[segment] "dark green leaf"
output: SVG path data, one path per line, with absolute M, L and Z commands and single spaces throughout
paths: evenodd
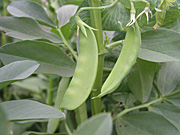
M 135 96 L 130 93 L 122 93 L 113 95 L 112 94 L 112 98 L 119 103 L 121 103 L 127 108 L 131 107 L 136 100 L 137 100 Z
M 73 134 L 74 135 L 111 135 L 112 129 L 112 120 L 111 115 L 106 113 L 101 113 L 103 114 L 99 114 L 94 116 L 83 123 L 81 124 Z
M 176 106 L 168 104 L 160 104 L 158 105 L 153 105 L 149 107 L 149 110 L 153 112 L 157 113 L 161 115 L 174 125 L 179 131 L 180 133 L 180 106 Z
M 172 30 L 164 29 L 159 29 L 155 30 L 152 30 L 142 33 L 142 44 L 140 52 L 138 57 L 145 60 L 156 62 L 165 62 L 176 61 L 180 61 L 180 48 L 179 44 L 180 40 L 180 34 L 177 32 Z
M 128 83 L 129 87 L 134 94 L 137 98 L 138 100 L 142 102 L 146 102 L 148 99 L 150 95 L 152 89 L 154 76 L 156 69 L 156 63 L 146 61 L 139 59 L 137 59 L 137 62 L 132 69 L 128 76 Z
M 56 26 L 54 23 L 48 16 L 44 9 L 37 3 L 29 1 L 16 1 L 11 3 L 10 3 L 7 8 L 7 9 L 11 15 L 13 15 L 19 17 L 29 17 L 35 19 L 36 19 L 45 23 L 53 27 L 57 27 Z
M 57 118 L 64 118 L 65 116 L 62 112 L 57 109 L 52 107 L 35 101 L 27 100 L 13 100 L 15 101 L 10 101 L 2 102 L 1 104 L 5 111 L 8 117 L 8 120 L 17 120 L 34 119 L 40 119 Z
M 119 23 L 118 22 L 119 20 L 122 24 L 122 27 L 125 27 L 128 22 L 130 18 L 130 14 L 129 10 L 124 7 L 119 1 L 116 5 L 110 8 L 104 10 L 102 15 L 103 29 L 106 30 L 117 31 L 121 31 L 121 27 Z
M 160 72 L 159 70 L 159 74 L 157 78 L 157 85 L 162 95 L 166 95 L 172 92 L 176 88 L 178 83 L 179 83 L 180 79 L 180 62 L 169 62 L 167 63 L 163 63 Z
M 5 16 L 7 17 L 0 17 L 0 30 L 1 30 L 5 31 L 6 35 L 23 40 L 43 39 L 46 39 L 56 43 L 59 43 L 63 41 L 56 35 L 55 34 L 45 30 L 34 20 L 30 18 L 23 17 L 19 18 L 13 17 L 9 17 Z
M 118 134 L 119 135 L 179 135 L 179 132 L 176 127 L 170 123 L 170 122 L 160 115 L 155 113 L 149 112 L 136 112 L 138 113 L 133 113 L 125 115 L 116 121 L 116 130 Z
M 37 61 L 40 65 L 36 72 L 38 73 L 42 73 L 55 74 L 63 76 L 72 76 L 74 71 L 75 65 L 75 63 L 59 48 L 50 44 L 44 42 L 30 41 L 20 41 L 22 42 L 18 42 L 10 44 L 5 45 L 0 48 L 0 58 L 3 62 L 5 64 L 12 63 L 10 62 L 21 60 L 30 60 Z

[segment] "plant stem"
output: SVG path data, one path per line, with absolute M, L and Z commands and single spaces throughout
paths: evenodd
M 49 85 L 47 99 L 47 103 L 48 105 L 52 105 L 53 93 L 52 95 L 53 84 L 53 80 L 50 74 L 49 76 Z
M 76 116 L 76 120 L 78 125 L 79 125 L 83 122 L 88 118 L 87 115 L 87 111 L 86 102 L 84 102 L 80 107 L 75 110 Z
M 69 85 L 70 79 L 71 78 L 63 77 L 60 82 L 58 87 L 57 94 L 55 101 L 55 103 L 54 107 L 58 109 L 60 108 L 60 104 L 65 93 Z M 59 118 L 55 118 L 53 119 L 49 119 L 47 131 L 48 133 L 53 134 L 56 130 L 60 121 L 60 120 Z
M 103 70 L 109 72 L 113 71 L 112 70 L 112 68 L 104 67 Z
M 143 108 L 149 107 L 150 105 L 164 100 L 164 99 L 165 98 L 161 97 L 148 103 L 137 106 L 130 108 L 124 110 L 118 114 L 112 119 L 115 120 L 121 117 L 127 113 L 131 111 L 132 111 Z
M 67 135 L 72 135 L 72 134 L 65 120 L 64 119 L 64 123 L 67 133 L 69 134 Z
M 108 50 L 112 50 L 113 49 L 117 46 L 119 45 L 123 45 L 123 40 L 119 40 L 121 41 L 117 41 L 107 45 L 106 47 Z
M 100 53 L 104 50 L 103 39 L 102 25 L 101 16 L 101 10 L 91 10 L 91 26 L 94 28 L 99 30 L 95 31 L 94 30 L 94 35 L 95 34 L 98 46 L 98 53 Z M 99 55 L 98 58 L 98 65 L 97 74 L 93 88 L 93 90 L 91 94 L 91 97 L 95 97 L 100 94 L 101 87 L 102 83 L 103 70 L 104 60 L 104 55 Z M 101 99 L 99 98 L 94 98 L 96 99 L 91 99 L 91 103 L 92 115 L 94 115 L 101 112 Z M 101 4 L 99 0 L 89 0 L 89 2 L 90 6 L 94 7 L 98 7 L 102 5 Z
M 119 0 L 115 0 L 112 4 L 105 6 L 101 6 L 101 4 L 98 4 L 101 2 L 97 0 L 89 0 L 89 3 L 91 7 L 87 7 L 79 8 L 81 9 L 77 12 L 76 16 L 78 16 L 80 12 L 84 11 L 85 10 L 101 10 L 107 8 L 113 7 L 118 1 Z
M 77 58 L 78 58 L 75 51 L 74 51 L 65 38 L 61 30 L 61 28 L 59 28 L 58 31 L 63 41 L 66 46 L 70 51 L 77 62 Z

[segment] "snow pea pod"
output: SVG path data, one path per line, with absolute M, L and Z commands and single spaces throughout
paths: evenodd
M 104 83 L 102 87 L 100 95 L 97 96 L 100 97 L 101 97 L 107 94 L 112 92 L 117 89 L 121 82 L 126 76 L 130 71 L 132 67 L 135 63 L 140 49 L 141 43 L 141 35 L 139 27 L 136 21 L 135 24 L 127 27 L 127 31 L 123 47 L 117 61 L 116 62 L 110 74 Z
M 77 62 L 77 64 L 74 75 L 66 92 L 61 103 L 60 107 L 64 109 L 71 110 L 73 110 L 79 107 L 88 97 L 89 96 L 93 86 L 95 79 L 97 71 L 98 59 L 98 53 L 97 42 L 95 36 L 93 32 L 90 28 L 85 27 L 86 29 L 87 37 L 80 29 L 79 38 L 79 54 Z

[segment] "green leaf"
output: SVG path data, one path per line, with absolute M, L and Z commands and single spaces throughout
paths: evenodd
M 179 132 L 175 126 L 170 123 L 170 122 L 160 115 L 152 112 L 136 112 L 138 113 L 133 113 L 125 115 L 116 121 L 116 130 L 118 134 L 119 135 L 179 135 Z
M 40 119 L 57 118 L 64 118 L 65 116 L 62 112 L 57 109 L 52 107 L 35 101 L 27 100 L 13 100 L 15 101 L 10 101 L 2 102 L 1 104 L 5 111 L 8 117 L 8 120 L 19 120 L 36 119 Z
M 179 131 L 180 133 L 180 106 L 176 106 L 168 104 L 160 104 L 158 105 L 153 105 L 149 107 L 149 110 L 153 112 L 157 113 L 161 115 L 174 125 Z
M 36 73 L 40 73 L 55 74 L 62 76 L 68 77 L 73 75 L 75 64 L 60 48 L 48 43 L 35 41 L 22 41 L 18 42 L 5 45 L 0 48 L 0 58 L 5 65 L 14 61 L 25 60 L 30 60 L 37 61 L 40 65 L 38 69 L 37 68 Z
M 105 9 L 102 14 L 103 29 L 106 30 L 117 31 L 121 31 L 121 28 L 119 23 L 118 22 L 119 20 L 122 24 L 122 27 L 125 27 L 128 22 L 130 18 L 130 11 L 123 6 L 119 1 L 116 5 L 110 8 Z
M 31 77 L 29 78 L 28 78 L 24 80 L 16 82 L 15 82 L 11 85 L 15 86 L 25 89 L 33 93 L 40 94 L 40 91 L 44 89 L 48 89 L 48 85 L 47 82 L 46 82 L 43 80 L 39 78 L 35 77 Z
M 6 35 L 23 40 L 43 39 L 46 39 L 53 42 L 58 43 L 62 42 L 62 40 L 56 35 L 55 34 L 43 29 L 36 21 L 30 18 L 23 17 L 19 18 L 15 17 L 9 17 L 5 16 L 7 17 L 0 17 L 0 30 L 4 31 L 6 34 Z
M 140 52 L 138 57 L 145 60 L 156 62 L 165 62 L 176 61 L 180 61 L 180 48 L 179 44 L 180 40 L 180 33 L 177 32 L 172 30 L 166 29 L 159 29 L 155 30 L 152 30 L 142 33 L 142 43 Z
M 0 83 L 3 82 L 15 80 L 18 80 L 26 78 L 32 74 L 38 67 L 39 65 L 38 63 L 34 61 L 25 60 L 23 61 L 17 61 L 4 66 L 5 67 L 0 68 L 0 74 L 1 78 L 0 79 Z
M 148 99 L 150 95 L 152 89 L 154 76 L 156 69 L 156 63 L 146 61 L 139 59 L 137 59 L 137 61 L 133 68 L 132 69 L 128 76 L 128 84 L 130 89 L 134 94 L 138 100 L 142 102 L 146 102 Z
M 128 108 L 134 105 L 132 104 L 137 100 L 135 96 L 133 94 L 129 93 L 122 93 L 118 94 L 112 95 L 112 99 L 118 102 L 118 103 L 122 103 L 126 108 Z
M 8 135 L 9 134 L 8 131 L 8 125 L 6 115 L 1 105 L 0 108 L 0 135 Z
M 14 82 L 15 81 L 7 81 L 9 82 L 4 82 L 0 83 L 0 90 L 2 90 L 2 88 Z
M 116 5 L 110 8 L 107 8 L 102 11 L 102 20 L 103 30 L 117 31 L 121 31 L 121 27 L 119 23 L 117 22 L 120 21 L 123 27 L 125 27 L 129 20 L 130 16 L 130 10 L 125 8 L 119 1 Z M 91 25 L 90 15 L 90 11 L 88 10 L 84 10 L 86 11 L 82 11 L 79 15 L 82 20 L 83 21 L 89 25 Z M 82 7 L 89 7 L 88 1 L 86 0 L 84 0 L 79 7 L 78 10 Z M 74 22 L 72 22 L 72 25 L 73 27 L 77 24 Z M 111 4 L 110 2 L 109 4 Z
M 38 3 L 29 1 L 17 1 L 10 3 L 7 8 L 8 12 L 12 15 L 19 17 L 27 17 L 31 18 L 36 19 L 45 23 L 53 27 L 57 27 L 56 26 L 52 20 L 50 19 L 45 11 Z
M 112 119 L 110 114 L 105 113 L 101 113 L 101 114 L 96 115 L 86 121 L 81 124 L 73 134 L 74 135 L 111 135 L 112 129 Z
M 57 10 L 57 18 L 59 22 L 59 27 L 61 27 L 68 23 L 71 17 L 75 14 L 78 7 L 79 6 L 73 5 L 65 5 L 61 7 Z
M 178 62 L 169 62 L 167 63 L 163 63 L 160 71 L 159 72 L 157 79 L 157 85 L 162 95 L 166 95 L 172 92 L 176 88 L 178 83 L 179 83 L 180 79 L 180 63 Z
M 177 106 L 180 106 L 180 90 L 176 90 L 178 91 L 174 91 L 174 94 L 171 93 L 171 96 L 166 97 L 166 100 L 172 103 Z

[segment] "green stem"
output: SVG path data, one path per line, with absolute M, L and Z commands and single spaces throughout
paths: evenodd
M 58 87 L 57 94 L 55 101 L 55 105 L 54 107 L 58 109 L 60 108 L 60 104 L 65 93 L 69 85 L 70 79 L 71 78 L 63 77 L 60 82 Z M 58 118 L 54 119 L 49 119 L 47 131 L 48 133 L 53 134 L 56 130 L 60 121 L 60 119 Z
M 80 107 L 75 110 L 76 114 L 76 120 L 78 125 L 79 125 L 83 122 L 88 118 L 87 115 L 87 111 L 86 102 L 84 102 Z
M 153 80 L 153 84 L 157 91 L 160 96 L 162 96 L 162 94 L 158 87 L 156 82 L 154 81 Z
M 58 31 L 63 41 L 66 46 L 70 51 L 74 57 L 77 62 L 77 58 L 78 58 L 75 51 L 74 51 L 65 38 L 61 30 L 61 28 L 59 28 Z
M 52 88 L 53 90 L 53 80 L 50 74 L 49 76 L 49 85 L 47 99 L 47 103 L 48 105 L 52 105 L 53 93 L 52 95 L 53 91 Z
M 114 49 L 116 46 L 123 45 L 123 40 L 119 40 L 121 41 L 117 41 L 110 44 L 105 47 L 109 50 L 110 50 Z
M 176 90 L 178 91 L 174 91 L 169 94 L 163 97 L 165 97 L 166 98 L 177 94 L 180 93 L 180 90 Z
M 112 70 L 112 68 L 104 67 L 103 70 L 109 72 L 113 71 Z
M 164 99 L 165 98 L 161 97 L 148 103 L 137 106 L 130 108 L 124 110 L 118 114 L 112 119 L 115 120 L 121 117 L 127 113 L 138 109 L 145 108 L 146 108 L 153 104 L 164 100 Z
M 99 29 L 96 31 L 94 31 L 94 35 L 95 34 L 98 46 L 98 53 L 101 53 L 104 49 L 103 40 L 103 36 L 101 16 L 101 10 L 91 10 L 91 26 L 96 29 Z M 94 97 L 98 96 L 100 93 L 102 82 L 103 71 L 104 59 L 104 55 L 99 55 L 98 58 L 98 65 L 97 74 L 93 88 L 93 90 L 91 94 L 91 98 Z M 96 99 L 91 99 L 91 103 L 92 115 L 94 115 L 101 112 L 101 99 L 99 98 L 94 98 Z M 96 7 L 96 8 L 101 6 L 101 2 L 98 0 L 88 0 L 91 7 Z
M 77 12 L 76 16 L 78 16 L 80 12 L 84 11 L 85 10 L 102 10 L 103 9 L 113 7 L 116 3 L 117 5 L 118 0 L 115 0 L 112 4 L 105 6 L 101 6 L 101 4 L 98 4 L 99 3 L 101 3 L 99 1 L 95 0 L 89 0 L 90 3 L 89 4 L 93 7 L 87 7 L 79 8 L 81 9 Z M 97 4 L 98 6 L 97 7 L 93 6 L 96 4 L 97 2 Z
M 67 135 L 72 135 L 71 131 L 68 126 L 65 120 L 64 119 L 64 123 L 67 133 L 69 134 Z

